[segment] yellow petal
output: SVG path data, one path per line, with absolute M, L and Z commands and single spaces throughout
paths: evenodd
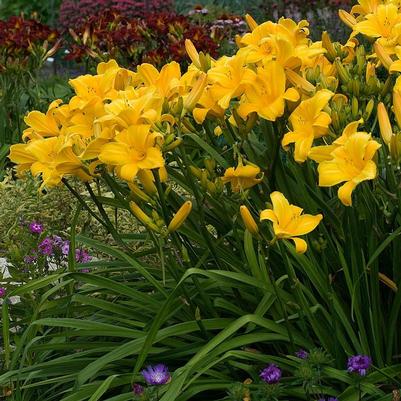
M 319 164 L 318 168 L 319 178 L 319 185 L 324 187 L 328 186 L 332 186 L 344 181 L 347 180 L 348 176 L 344 176 L 344 172 L 339 168 L 336 162 L 330 161 L 324 161 Z
M 295 236 L 299 236 L 307 234 L 315 229 L 323 218 L 322 214 L 314 215 L 304 214 L 293 220 L 285 229 Z
M 289 202 L 281 192 L 276 191 L 272 193 L 271 193 L 270 197 L 273 205 L 273 209 L 276 216 L 279 224 L 284 227 L 287 225 L 291 218 L 291 216 L 289 212 L 290 208 Z
M 357 184 L 356 183 L 352 181 L 348 181 L 348 182 L 341 186 L 338 190 L 338 196 L 341 202 L 346 206 L 351 206 L 352 204 L 352 193 L 355 188 Z
M 266 220 L 268 220 L 274 223 L 277 223 L 277 217 L 273 210 L 271 209 L 266 209 L 260 212 L 260 219 L 261 221 Z
M 300 238 L 294 237 L 292 238 L 290 238 L 294 243 L 295 244 L 296 252 L 301 254 L 305 253 L 307 249 L 307 245 L 306 241 Z

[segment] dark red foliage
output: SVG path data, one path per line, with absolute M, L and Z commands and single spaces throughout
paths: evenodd
M 59 42 L 54 45 L 58 38 L 58 32 L 43 24 L 33 19 L 26 19 L 20 16 L 13 16 L 6 20 L 0 20 L 0 72 L 13 67 L 21 69 L 27 68 L 29 64 L 32 68 L 32 63 L 35 58 L 37 61 L 42 60 L 51 55 L 53 55 L 58 48 Z M 49 48 L 53 46 L 51 50 Z
M 98 59 L 114 57 L 121 65 L 130 66 L 143 62 L 148 62 L 159 66 L 169 61 L 174 60 L 185 65 L 188 61 L 185 49 L 185 39 L 191 39 L 196 47 L 217 57 L 218 44 L 211 36 L 212 31 L 209 26 L 192 23 L 188 17 L 171 13 L 150 13 L 141 18 L 128 18 L 114 9 L 107 9 L 90 17 L 83 23 L 75 29 L 70 29 L 70 34 L 74 41 L 69 48 L 69 53 L 66 58 L 70 60 L 82 61 L 86 57 Z
M 49 27 L 33 19 L 25 19 L 19 16 L 11 16 L 7 21 L 0 20 L 0 47 L 7 48 L 9 52 L 26 50 L 34 44 L 41 43 L 45 41 L 51 43 L 55 42 L 58 37 L 57 31 L 53 30 Z
M 62 29 L 67 30 L 71 28 L 75 28 L 83 23 L 92 16 L 107 9 L 112 9 L 116 11 L 122 16 L 127 19 L 138 18 L 142 18 L 149 13 L 160 12 L 167 12 L 172 10 L 172 0 L 145 0 L 141 1 L 135 0 L 63 0 L 60 7 L 60 11 L 59 24 Z

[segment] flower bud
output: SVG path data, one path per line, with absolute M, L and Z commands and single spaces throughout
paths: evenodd
M 131 201 L 129 204 L 131 210 L 135 217 L 147 227 L 152 230 L 157 232 L 160 231 L 159 229 L 153 221 L 135 202 Z
M 252 235 L 257 236 L 259 232 L 257 224 L 251 214 L 248 208 L 244 205 L 243 204 L 240 208 L 240 213 L 244 224 L 246 228 Z
M 158 169 L 160 181 L 163 183 L 167 181 L 168 179 L 168 174 L 167 170 L 165 166 L 163 166 Z
M 138 174 L 137 174 L 140 181 L 145 191 L 148 195 L 152 195 L 156 193 L 157 189 L 154 183 L 154 178 L 152 172 L 149 170 L 139 170 Z
M 206 158 L 204 161 L 204 164 L 206 168 L 210 175 L 213 175 L 216 167 L 216 162 L 215 160 L 210 158 Z
M 245 16 L 245 20 L 250 30 L 253 31 L 258 25 L 256 21 L 255 21 L 251 15 L 247 14 Z
M 351 114 L 353 119 L 356 120 L 358 119 L 359 115 L 359 103 L 357 97 L 353 96 L 351 104 Z
M 389 70 L 391 65 L 393 62 L 393 61 L 390 56 L 386 51 L 382 45 L 375 41 L 374 48 L 376 55 L 379 59 L 383 65 L 387 70 Z
M 149 203 L 151 203 L 153 202 L 151 198 L 143 191 L 139 188 L 137 184 L 129 182 L 128 185 L 135 199 L 139 199 Z
M 192 88 L 190 92 L 186 97 L 184 101 L 184 108 L 189 111 L 192 111 L 198 102 L 203 93 L 205 88 L 207 84 L 207 76 L 204 72 L 198 79 L 195 84 Z
M 310 94 L 314 92 L 315 91 L 315 87 L 309 82 L 301 76 L 295 72 L 290 69 L 286 69 L 286 75 L 291 84 L 296 87 L 299 88 L 308 94 Z
M 363 115 L 363 120 L 367 121 L 370 117 L 373 110 L 374 106 L 375 103 L 373 98 L 371 98 L 367 104 L 366 107 L 365 111 Z
M 185 41 L 185 47 L 186 51 L 192 62 L 200 71 L 202 69 L 199 57 L 199 54 L 196 49 L 191 40 L 187 39 Z
M 339 10 L 339 16 L 340 18 L 346 25 L 352 29 L 353 29 L 354 25 L 358 24 L 357 23 L 357 20 L 349 13 L 344 10 Z
M 172 143 L 165 147 L 164 151 L 169 151 L 173 150 L 179 146 L 180 146 L 183 141 L 182 138 L 177 138 L 177 139 L 172 142 Z
M 398 91 L 394 91 L 393 94 L 393 109 L 397 123 L 398 126 L 401 130 L 401 95 Z
M 401 154 L 401 134 L 396 134 L 398 135 L 392 135 L 390 145 L 389 143 L 390 150 L 390 154 L 391 158 L 394 162 L 398 163 L 400 162 Z
M 391 125 L 387 111 L 383 103 L 381 101 L 378 105 L 377 110 L 377 114 L 379 123 L 380 131 L 381 136 L 384 142 L 388 145 L 390 144 L 393 134 Z
M 325 48 L 327 52 L 325 55 L 328 59 L 329 61 L 333 62 L 337 55 L 337 53 L 335 49 L 331 40 L 330 36 L 327 31 L 324 31 L 322 34 L 322 44 L 323 48 Z
M 223 132 L 221 127 L 220 126 L 216 126 L 214 129 L 214 133 L 216 136 L 220 136 Z
M 337 58 L 334 63 L 339 76 L 342 82 L 342 83 L 346 83 L 350 82 L 351 78 L 349 71 L 348 71 L 342 63 L 339 58 Z
M 186 201 L 177 212 L 174 216 L 170 223 L 168 227 L 168 230 L 170 233 L 176 231 L 184 222 L 190 213 L 192 209 L 192 202 L 190 201 Z

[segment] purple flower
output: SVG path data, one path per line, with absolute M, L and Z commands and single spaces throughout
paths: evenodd
M 51 238 L 47 237 L 38 245 L 38 247 L 40 252 L 44 255 L 48 255 L 48 256 L 53 254 L 53 242 Z
M 370 357 L 366 355 L 356 355 L 348 358 L 347 368 L 348 372 L 352 372 L 356 373 L 361 376 L 365 376 L 372 363 L 372 361 Z
M 147 384 L 152 385 L 161 385 L 165 384 L 169 381 L 171 377 L 167 366 L 163 364 L 158 364 L 153 366 L 149 366 L 141 372 Z
M 29 224 L 29 229 L 31 233 L 36 234 L 41 234 L 43 231 L 43 225 L 41 223 L 34 221 Z
M 6 294 L 6 289 L 4 287 L 0 287 L 0 298 L 3 298 Z
M 261 371 L 259 377 L 266 383 L 271 384 L 275 384 L 279 382 L 281 378 L 282 374 L 282 372 L 280 368 L 273 364 L 270 364 Z
M 75 258 L 78 263 L 86 263 L 91 261 L 92 257 L 86 250 L 82 249 L 76 249 L 75 254 Z
M 135 383 L 134 385 L 133 383 L 132 390 L 135 395 L 142 395 L 144 391 L 143 385 L 142 387 L 140 384 Z
M 62 254 L 66 256 L 67 255 L 69 254 L 70 244 L 71 243 L 67 240 L 65 240 L 60 247 Z
M 27 264 L 32 264 L 36 262 L 37 260 L 37 256 L 34 254 L 30 255 L 26 255 L 24 258 L 24 262 Z
M 307 359 L 309 355 L 309 353 L 303 349 L 299 349 L 296 353 L 295 351 L 296 358 L 297 357 L 301 359 Z
M 83 273 L 89 273 L 91 270 L 87 268 L 83 269 L 81 269 L 80 272 Z

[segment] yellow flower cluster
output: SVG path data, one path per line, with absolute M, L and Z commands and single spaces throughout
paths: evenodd
M 227 114 L 234 125 L 233 110 L 245 121 L 250 114 L 257 114 L 263 119 L 274 121 L 285 113 L 286 101 L 293 103 L 299 100 L 302 88 L 298 91 L 297 84 L 306 82 L 304 75 L 308 69 L 329 63 L 323 56 L 325 51 L 320 42 L 313 43 L 308 37 L 307 21 L 296 22 L 283 18 L 277 23 L 267 22 L 258 26 L 249 16 L 247 21 L 253 30 L 237 40 L 239 47 L 238 53 L 231 57 L 221 57 L 217 61 L 197 52 L 190 41 L 186 42 L 187 51 L 193 62 L 186 73 L 182 74 L 179 65 L 174 62 L 166 65 L 159 71 L 150 64 L 142 64 L 133 72 L 119 67 L 114 60 L 99 64 L 96 76 L 86 75 L 70 80 L 76 95 L 66 105 L 59 100 L 53 102 L 45 114 L 38 111 L 30 112 L 24 120 L 28 126 L 23 136 L 26 143 L 12 146 L 10 159 L 19 165 L 18 169 L 20 173 L 30 169 L 33 175 L 41 175 L 44 186 L 57 185 L 65 175 L 73 175 L 89 181 L 97 166 L 103 164 L 113 169 L 120 178 L 132 183 L 140 172 L 152 169 L 163 169 L 164 161 L 163 152 L 169 149 L 176 138 L 176 130 L 185 115 L 193 117 L 196 123 L 203 123 L 206 118 L 216 118 L 223 121 Z M 232 188 L 236 191 L 258 182 L 257 176 L 260 172 L 257 167 L 238 166 L 228 170 L 224 178 L 226 182 L 236 182 Z M 324 134 L 317 128 L 316 136 Z M 286 73 L 291 72 L 291 82 Z
M 186 50 L 192 63 L 184 74 L 176 62 L 168 63 L 159 71 L 150 64 L 142 64 L 132 71 L 119 67 L 114 60 L 99 64 L 96 75 L 84 75 L 69 81 L 75 93 L 67 105 L 56 99 L 46 113 L 33 111 L 24 118 L 28 127 L 23 133 L 24 143 L 11 146 L 10 159 L 17 164 L 19 174 L 28 171 L 42 178 L 43 186 L 57 185 L 66 176 L 75 176 L 88 182 L 96 175 L 100 165 L 113 172 L 135 191 L 138 179 L 147 193 L 156 193 L 153 171 L 158 169 L 161 180 L 166 179 L 167 154 L 182 144 L 183 134 L 196 134 L 202 124 L 218 137 L 234 127 L 243 139 L 264 120 L 269 124 L 278 122 L 273 130 L 285 150 L 294 149 L 294 159 L 298 164 L 310 159 L 318 163 L 319 185 L 323 187 L 341 185 L 337 195 L 344 205 L 352 205 L 352 192 L 360 182 L 376 178 L 377 168 L 374 158 L 380 144 L 366 132 L 359 132 L 358 96 L 361 82 L 350 71 L 362 73 L 369 88 L 380 88 L 375 69 L 385 66 L 391 74 L 401 70 L 401 16 L 399 0 L 360 0 L 350 13 L 340 10 L 340 17 L 354 31 L 346 44 L 333 43 L 325 32 L 321 41 L 313 42 L 309 37 L 308 22 L 281 18 L 277 23 L 267 22 L 258 25 L 250 16 L 246 17 L 250 32 L 236 39 L 238 50 L 233 56 L 223 56 L 216 60 L 198 52 L 190 41 L 186 40 Z M 304 252 L 307 244 L 297 237 L 314 229 L 322 216 L 301 216 L 301 209 L 288 203 L 283 194 L 274 191 L 271 195 L 274 209 L 263 211 L 260 218 L 272 221 L 276 238 L 293 238 L 298 251 Z M 210 190 L 230 183 L 232 192 L 243 193 L 264 180 L 267 170 L 243 153 L 234 142 L 234 163 L 212 183 L 207 174 L 194 166 L 191 171 Z M 384 141 L 394 152 L 401 155 L 401 141 L 395 139 L 385 105 L 380 105 L 378 118 Z M 375 39 L 374 53 L 367 62 L 356 37 L 359 33 Z M 394 110 L 397 122 L 401 125 L 401 81 L 398 77 L 393 96 Z M 250 231 L 257 233 L 257 227 L 248 210 L 241 209 L 242 217 L 248 220 Z M 338 112 L 344 104 L 348 104 L 351 112 L 340 125 Z M 338 91 L 344 87 L 353 94 L 352 100 Z M 368 102 L 369 116 L 374 106 L 374 100 Z M 139 213 L 134 203 L 131 208 Z

